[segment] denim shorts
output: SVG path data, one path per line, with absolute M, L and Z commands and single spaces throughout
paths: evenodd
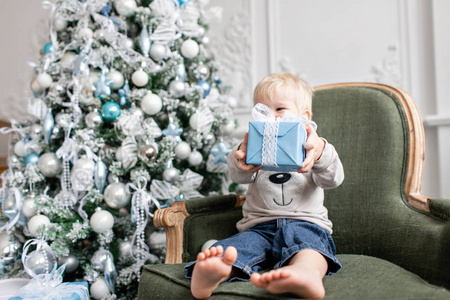
M 322 254 L 327 261 L 328 265 L 327 275 L 336 273 L 342 266 L 335 256 L 336 252 L 335 246 L 330 233 L 318 225 L 305 221 L 290 219 L 280 219 L 262 223 L 226 239 L 216 242 L 213 246 L 221 245 L 225 249 L 229 246 L 233 246 L 237 249 L 238 257 L 233 266 L 242 271 L 239 275 L 230 279 L 229 281 L 240 280 L 248 280 L 252 273 L 267 269 L 274 269 L 279 268 L 287 264 L 294 255 L 304 249 L 312 249 Z M 192 273 L 195 261 L 188 263 L 185 267 L 185 274 L 187 278 L 191 278 Z

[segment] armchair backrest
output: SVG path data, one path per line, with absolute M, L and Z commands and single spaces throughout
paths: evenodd
M 414 237 L 422 239 L 412 251 L 422 252 L 426 245 L 426 234 L 422 233 L 420 225 L 415 223 L 429 211 L 428 199 L 420 195 L 422 181 L 424 150 L 424 139 L 423 126 L 416 105 L 408 94 L 402 90 L 381 84 L 350 83 L 322 86 L 317 88 L 313 98 L 313 119 L 318 125 L 318 133 L 334 145 L 344 166 L 345 180 L 339 188 L 325 191 L 325 204 L 329 211 L 329 216 L 334 225 L 333 237 L 336 243 L 338 253 L 370 255 L 390 260 L 406 267 L 414 262 L 408 255 L 398 256 L 402 251 L 399 245 L 402 239 Z M 243 216 L 234 195 L 211 197 L 206 201 L 186 200 L 187 217 L 184 223 L 183 261 L 193 260 L 205 241 L 212 238 L 221 239 L 237 232 L 235 224 Z M 417 214 L 414 210 L 425 212 L 412 221 L 411 214 Z M 437 249 L 429 249 L 428 253 L 432 253 Z
M 325 192 L 325 204 L 329 211 L 329 217 L 334 225 L 333 237 L 339 252 L 371 255 L 388 258 L 391 247 L 395 247 L 395 243 L 401 243 L 402 234 L 407 234 L 408 228 L 415 225 L 407 223 L 413 208 L 428 212 L 428 199 L 420 195 L 423 170 L 424 147 L 423 126 L 416 106 L 408 94 L 402 90 L 379 84 L 350 83 L 318 87 L 313 98 L 313 118 L 318 125 L 318 134 L 334 145 L 344 166 L 345 180 L 339 188 Z

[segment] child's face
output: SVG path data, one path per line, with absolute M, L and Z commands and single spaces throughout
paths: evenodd
M 304 114 L 306 112 L 300 112 L 295 102 L 295 100 L 288 96 L 284 94 L 276 94 L 272 99 L 266 98 L 262 99 L 254 104 L 261 103 L 265 105 L 271 109 L 276 118 L 278 117 L 282 118 L 284 115 L 285 111 L 289 110 L 291 114 L 298 115 Z

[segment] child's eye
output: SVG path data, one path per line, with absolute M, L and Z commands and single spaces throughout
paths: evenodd
M 281 111 L 285 110 L 285 108 L 277 108 L 276 111 Z

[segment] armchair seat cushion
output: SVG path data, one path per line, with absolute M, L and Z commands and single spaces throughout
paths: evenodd
M 443 288 L 429 284 L 416 275 L 388 261 L 370 256 L 342 254 L 337 256 L 344 267 L 337 274 L 325 277 L 324 282 L 326 293 L 325 299 L 334 299 L 338 300 L 347 299 L 389 299 L 393 300 L 410 299 L 450 299 L 450 291 Z M 138 299 L 194 299 L 190 292 L 190 281 L 184 277 L 184 264 L 177 264 L 173 265 L 146 265 L 143 269 L 140 281 Z M 220 285 L 215 291 L 210 299 L 299 299 L 291 295 L 272 295 L 263 289 L 255 287 L 250 282 L 233 282 Z

